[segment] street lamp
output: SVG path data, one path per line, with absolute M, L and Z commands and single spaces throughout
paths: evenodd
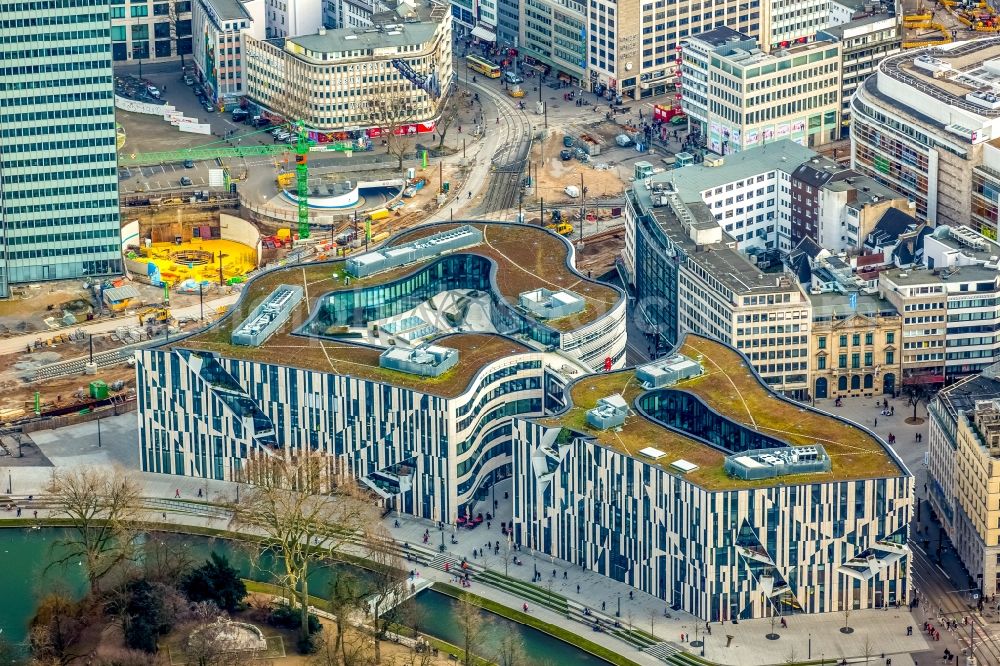
M 617 599 L 617 606 L 616 617 L 621 617 L 621 594 L 619 591 Z
M 100 449 L 102 446 L 101 420 L 99 416 L 97 419 L 97 444 Z
M 444 532 L 442 529 L 441 534 L 441 543 L 439 547 L 439 551 L 443 553 L 444 551 L 445 553 L 446 547 L 444 537 Z

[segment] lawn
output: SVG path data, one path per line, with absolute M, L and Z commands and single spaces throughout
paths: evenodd
M 638 383 L 632 370 L 586 377 L 571 386 L 572 405 L 564 414 L 540 420 L 544 425 L 561 426 L 593 437 L 601 444 L 635 457 L 641 449 L 652 446 L 668 454 L 657 464 L 673 472 L 669 465 L 680 458 L 695 463 L 699 468 L 686 474 L 684 478 L 709 490 L 805 483 L 826 480 L 848 480 L 900 474 L 900 470 L 877 439 L 859 428 L 779 398 L 763 385 L 738 353 L 729 347 L 709 339 L 688 334 L 680 351 L 704 365 L 703 374 L 678 383 L 671 388 L 693 393 L 723 416 L 794 445 L 822 444 L 831 458 L 832 474 L 814 473 L 748 481 L 730 478 L 724 471 L 724 453 L 699 441 L 646 419 L 633 410 L 624 427 L 601 431 L 587 425 L 586 414 L 602 398 L 620 393 L 630 405 L 645 391 Z

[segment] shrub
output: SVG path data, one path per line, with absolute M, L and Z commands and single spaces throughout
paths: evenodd
M 240 606 L 247 594 L 246 587 L 237 570 L 231 566 L 226 557 L 213 552 L 207 562 L 187 575 L 181 582 L 181 588 L 188 599 L 194 602 L 211 601 L 220 608 L 232 613 Z

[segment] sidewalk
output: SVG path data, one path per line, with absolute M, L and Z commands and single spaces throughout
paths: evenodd
M 496 487 L 496 512 L 488 528 L 485 522 L 474 530 L 437 529 L 437 524 L 407 516 L 388 515 L 383 522 L 397 540 L 436 551 L 443 537 L 447 555 L 468 560 L 527 583 L 537 570 L 543 577 L 538 589 L 566 597 L 570 603 L 587 607 L 612 619 L 621 604 L 620 624 L 648 632 L 671 648 L 700 655 L 700 647 L 689 644 L 704 633 L 705 624 L 692 616 L 667 610 L 663 601 L 605 577 L 560 560 L 525 550 L 516 553 L 524 562 L 519 566 L 503 561 L 504 538 L 500 533 L 500 522 L 510 521 L 511 501 L 503 496 L 511 490 L 509 478 Z M 788 629 L 775 628 L 781 638 L 774 642 L 763 637 L 771 631 L 769 620 L 742 621 L 737 624 L 714 623 L 704 646 L 704 658 L 723 664 L 754 666 L 783 663 L 794 653 L 795 659 L 847 659 L 863 663 L 867 638 L 874 658 L 891 657 L 895 666 L 934 663 L 925 656 L 912 660 L 909 653 L 922 653 L 930 648 L 919 630 L 923 620 L 917 620 L 904 609 L 853 611 L 848 622 L 855 632 L 844 635 L 839 630 L 845 620 L 840 613 L 790 616 Z M 101 419 L 101 447 L 97 442 L 96 422 L 34 433 L 31 437 L 55 467 L 119 465 L 133 470 L 138 468 L 137 425 L 135 413 Z M 182 500 L 211 498 L 235 498 L 237 484 L 137 472 L 147 497 L 162 499 L 167 523 L 227 529 L 226 518 L 172 510 L 170 501 L 179 493 Z M 587 626 L 528 601 L 530 614 L 611 649 L 645 666 L 663 662 L 606 633 L 589 631 Z M 0 480 L 10 475 L 14 498 L 43 494 L 53 468 L 0 468 Z M 473 580 L 471 592 L 520 611 L 525 599 Z M 420 566 L 421 575 L 433 581 L 451 582 L 452 575 L 431 567 Z M 485 548 L 487 541 L 501 544 L 500 555 L 471 556 L 473 549 Z M 14 518 L 14 512 L 0 511 L 0 520 Z M 493 500 L 492 496 L 480 508 L 484 514 Z M 906 626 L 914 626 L 914 634 L 906 637 Z M 427 545 L 422 542 L 425 529 L 430 534 Z M 733 636 L 730 647 L 726 647 L 726 636 Z M 680 634 L 690 634 L 683 645 Z M 453 533 L 459 544 L 449 543 Z M 43 509 L 38 517 L 48 517 Z

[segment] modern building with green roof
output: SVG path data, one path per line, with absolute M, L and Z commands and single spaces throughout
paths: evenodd
M 583 377 L 568 386 L 564 410 L 542 418 L 516 417 L 513 430 L 514 536 L 526 547 L 569 561 L 664 599 L 667 605 L 711 621 L 880 607 L 906 601 L 909 591 L 908 527 L 913 503 L 913 477 L 902 462 L 875 434 L 857 425 L 784 398 L 768 388 L 741 353 L 717 341 L 689 333 L 670 355 L 640 368 Z

